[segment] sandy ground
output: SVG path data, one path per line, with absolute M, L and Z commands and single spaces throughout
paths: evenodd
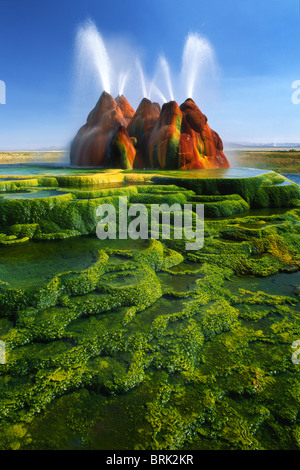
M 69 158 L 67 152 L 63 150 L 59 151 L 35 151 L 37 152 L 30 151 L 18 152 L 20 151 L 12 152 L 0 152 L 0 164 L 29 164 L 31 163 L 36 164 L 41 163 L 58 164 L 63 163 L 61 164 L 69 163 Z

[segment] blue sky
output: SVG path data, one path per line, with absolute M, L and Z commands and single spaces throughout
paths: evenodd
M 138 53 L 147 77 L 152 77 L 159 54 L 164 53 L 174 76 L 180 72 L 183 45 L 189 32 L 195 32 L 206 37 L 214 49 L 218 70 L 217 77 L 197 101 L 198 106 L 208 117 L 209 123 L 220 135 L 224 141 L 251 142 L 300 142 L 300 106 L 292 103 L 292 82 L 300 79 L 300 25 L 299 0 L 212 0 L 208 1 L 198 0 L 113 0 L 0 0 L 0 79 L 6 83 L 6 104 L 0 104 L 0 150 L 19 149 L 66 148 L 79 126 L 85 122 L 87 114 L 102 90 L 94 89 L 78 99 L 74 49 L 75 36 L 79 25 L 90 18 L 96 25 L 106 44 L 115 46 L 116 53 L 122 53 L 122 44 L 128 55 Z M 136 103 L 142 98 L 141 91 L 136 88 Z

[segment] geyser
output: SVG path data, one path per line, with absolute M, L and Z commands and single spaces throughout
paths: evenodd
M 171 79 L 169 66 L 167 61 L 165 57 L 164 56 L 160 56 L 159 61 L 159 63 L 164 72 L 170 98 L 171 101 L 174 101 L 174 96 L 172 83 Z
M 129 76 L 129 72 L 126 72 L 122 71 L 119 76 L 119 93 L 118 91 L 119 96 L 123 95 L 124 91 L 124 89 L 128 80 Z
M 184 78 L 188 98 L 179 106 L 175 100 L 169 65 L 165 57 L 160 55 L 157 69 L 163 72 L 163 78 L 170 98 L 169 102 L 156 82 L 158 71 L 149 86 L 139 58 L 135 57 L 134 66 L 139 77 L 143 98 L 135 112 L 123 93 L 129 77 L 133 75 L 129 64 L 127 69 L 116 74 L 103 40 L 94 23 L 90 22 L 79 29 L 77 37 L 78 63 L 97 74 L 103 92 L 94 108 L 89 114 L 86 122 L 79 130 L 71 145 L 70 160 L 72 165 L 95 166 L 126 169 L 137 168 L 187 169 L 225 168 L 231 166 L 223 152 L 223 143 L 218 134 L 209 127 L 206 116 L 200 111 L 193 98 L 198 78 L 203 75 L 206 67 L 214 64 L 213 50 L 207 40 L 191 33 L 187 38 L 183 52 L 181 78 Z M 114 99 L 111 93 L 116 75 L 118 79 L 118 96 Z M 163 102 L 162 109 L 159 103 L 150 101 L 153 93 Z
M 196 84 L 198 80 L 200 80 L 208 68 L 214 69 L 215 62 L 213 49 L 207 39 L 203 38 L 196 34 L 190 34 L 187 38 L 184 48 L 182 59 L 182 72 L 181 70 L 182 79 L 186 86 L 186 96 L 193 98 Z
M 89 20 L 84 26 L 80 26 L 78 30 L 76 39 L 77 61 L 79 68 L 79 73 L 83 73 L 83 71 L 89 71 L 95 75 L 103 89 L 109 93 L 111 92 L 111 81 L 112 65 L 104 42 L 95 25 Z

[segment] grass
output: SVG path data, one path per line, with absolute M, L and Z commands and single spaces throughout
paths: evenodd
M 261 169 L 267 169 L 282 173 L 300 173 L 300 151 L 293 149 L 288 150 L 274 150 L 270 151 L 258 150 L 237 150 L 231 153 L 228 157 L 232 167 L 254 168 Z M 0 164 L 16 164 L 43 163 L 48 164 L 52 163 L 57 164 L 62 163 L 64 164 L 68 162 L 68 156 L 66 151 L 55 150 L 57 151 L 44 151 L 36 152 L 28 151 L 18 152 L 0 152 Z
M 29 151 L 4 152 L 0 152 L 0 164 L 14 164 L 37 163 L 66 163 L 68 160 L 67 153 L 64 151 Z
M 290 150 L 262 151 L 258 150 L 245 151 L 239 150 L 234 153 L 234 164 L 231 165 L 247 168 L 269 169 L 281 173 L 300 173 L 300 152 L 292 149 Z

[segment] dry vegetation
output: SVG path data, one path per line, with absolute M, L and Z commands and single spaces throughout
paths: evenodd
M 282 173 L 300 173 L 300 151 L 292 150 L 259 151 L 261 150 L 242 151 L 241 150 L 234 152 L 234 163 L 232 166 L 247 167 L 251 168 L 268 169 Z
M 226 153 L 232 166 L 233 167 L 253 168 L 264 169 L 268 169 L 282 173 L 300 173 L 300 151 L 292 150 L 276 150 L 272 151 L 256 150 L 238 150 Z M 67 151 L 45 151 L 35 152 L 29 151 L 27 152 L 0 152 L 0 164 L 33 164 L 42 163 L 57 164 L 61 163 L 64 164 L 69 162 Z
M 44 151 L 34 152 L 30 151 L 26 152 L 0 152 L 0 164 L 25 164 L 34 163 L 32 164 L 41 163 L 56 163 L 54 164 L 65 163 L 67 160 L 67 156 L 65 151 Z

